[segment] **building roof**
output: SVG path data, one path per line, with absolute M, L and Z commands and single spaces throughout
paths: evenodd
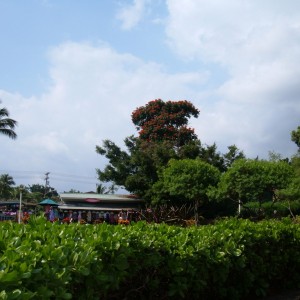
M 85 193 L 64 193 L 59 195 L 63 203 L 58 206 L 58 209 L 63 210 L 81 210 L 85 211 L 89 210 L 94 211 L 110 211 L 133 210 L 138 209 L 144 202 L 144 200 L 138 198 L 134 195 L 127 195 L 107 194 Z
M 58 205 L 58 209 L 63 210 L 68 210 L 87 211 L 111 211 L 118 212 L 122 210 L 134 210 L 134 208 L 125 208 L 108 207 L 96 206 L 92 207 L 80 206 L 64 205 L 60 205 L 59 207 Z
M 143 200 L 138 198 L 134 195 L 128 195 L 108 194 L 104 194 L 84 193 L 63 193 L 59 195 L 61 199 L 64 203 L 75 202 L 99 203 L 103 202 L 118 203 L 142 203 L 145 201 Z

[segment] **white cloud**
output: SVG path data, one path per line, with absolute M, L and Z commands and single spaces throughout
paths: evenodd
M 292 1 L 241 1 L 167 0 L 169 15 L 166 30 L 169 44 L 179 57 L 193 62 L 193 72 L 168 73 L 163 65 L 145 61 L 129 53 L 121 53 L 104 43 L 96 44 L 67 42 L 52 48 L 49 52 L 49 72 L 51 83 L 41 96 L 36 95 L 30 98 L 0 90 L 0 98 L 19 124 L 17 129 L 18 139 L 13 141 L 1 135 L 0 170 L 32 171 L 36 174 L 27 180 L 31 185 L 37 177 L 42 179 L 46 171 L 50 171 L 50 184 L 60 191 L 75 188 L 84 191 L 95 189 L 96 177 L 95 168 L 103 168 L 107 161 L 96 153 L 94 148 L 107 138 L 122 146 L 125 137 L 136 133 L 130 117 L 135 108 L 157 98 L 165 100 L 189 100 L 201 110 L 199 118 L 191 122 L 202 142 L 210 144 L 215 142 L 223 153 L 227 145 L 235 144 L 249 156 L 266 156 L 270 149 L 288 156 L 296 152 L 296 147 L 290 140 L 290 132 L 299 125 L 300 107 L 299 103 L 300 79 L 297 63 L 300 59 L 300 21 L 300 2 Z M 53 180 L 57 173 L 71 174 L 84 178 L 91 178 L 89 184 Z M 124 21 L 123 26 L 128 29 L 138 23 L 147 1 L 136 1 L 133 5 L 138 11 L 137 16 L 132 16 L 132 21 Z M 217 71 L 224 70 L 222 77 Z
M 146 11 L 146 4 L 150 1 L 148 0 L 134 0 L 132 4 L 130 5 L 123 6 L 117 14 L 116 18 L 122 22 L 121 28 L 124 30 L 129 30 L 136 26 L 141 20 L 143 17 Z
M 204 84 L 209 74 L 189 73 L 167 74 L 162 66 L 155 63 L 145 62 L 129 54 L 120 54 L 105 44 L 93 45 L 86 43 L 77 43 L 67 42 L 52 49 L 49 54 L 51 66 L 50 73 L 52 84 L 42 96 L 27 99 L 21 96 L 1 91 L 0 96 L 3 100 L 3 105 L 9 108 L 12 117 L 19 121 L 19 125 L 17 129 L 18 138 L 15 142 L 0 136 L 5 144 L 5 151 L 0 153 L 0 169 L 19 170 L 39 170 L 42 175 L 45 171 L 50 171 L 50 185 L 55 173 L 64 173 L 82 176 L 96 177 L 95 169 L 104 167 L 105 160 L 95 152 L 95 145 L 102 145 L 102 140 L 109 139 L 122 146 L 125 137 L 137 133 L 131 121 L 131 113 L 137 107 L 145 104 L 149 101 L 158 98 L 169 100 L 190 99 L 194 93 L 189 86 L 200 86 Z M 61 191 L 80 187 L 76 184 L 61 182 L 51 183 Z M 82 187 L 82 191 L 94 189 L 95 183 L 88 188 Z M 5 157 L 5 153 L 10 153 L 10 158 Z
M 248 2 L 236 0 L 225 1 L 217 0 L 208 1 L 200 0 L 168 0 L 167 4 L 170 13 L 166 30 L 169 46 L 183 59 L 199 62 L 212 63 L 225 70 L 228 75 L 216 90 L 212 91 L 208 100 L 213 99 L 213 106 L 203 102 L 204 111 L 198 122 L 199 129 L 203 131 L 204 140 L 216 141 L 222 145 L 236 143 L 250 155 L 254 156 L 267 154 L 268 150 L 274 150 L 289 155 L 296 149 L 290 141 L 290 131 L 296 128 L 299 123 L 300 105 L 300 76 L 297 63 L 300 59 L 300 2 L 293 0 L 283 2 L 270 0 L 262 1 L 255 0 Z

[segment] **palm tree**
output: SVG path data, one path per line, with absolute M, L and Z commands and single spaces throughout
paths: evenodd
M 105 186 L 101 183 L 98 183 L 96 189 L 96 193 L 101 194 L 114 194 L 117 189 L 118 188 L 113 185 L 109 187 Z
M 0 175 L 0 198 L 5 199 L 9 199 L 11 195 L 11 193 L 13 189 L 12 185 L 15 185 L 15 183 L 13 179 L 13 177 L 8 174 L 4 174 Z
M 17 135 L 14 130 L 17 125 L 17 121 L 14 120 L 9 118 L 9 113 L 7 109 L 5 108 L 0 108 L 0 134 L 3 134 L 7 136 L 12 139 L 16 139 L 17 137 Z

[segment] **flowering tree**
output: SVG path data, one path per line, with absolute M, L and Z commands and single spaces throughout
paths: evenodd
M 192 103 L 186 100 L 180 101 L 169 101 L 165 102 L 161 99 L 157 99 L 149 102 L 144 106 L 139 107 L 134 110 L 132 114 L 132 120 L 134 124 L 139 132 L 139 139 L 151 142 L 165 141 L 167 140 L 174 141 L 176 146 L 181 146 L 192 140 L 196 140 L 198 136 L 194 133 L 194 129 L 187 127 L 188 120 L 191 116 L 198 117 L 199 111 Z
M 102 182 L 110 182 L 119 187 L 123 187 L 129 192 L 137 194 L 142 197 L 147 201 L 157 203 L 162 202 L 162 193 L 159 193 L 159 198 L 153 198 L 153 192 L 157 196 L 157 188 L 154 192 L 152 187 L 159 179 L 159 173 L 167 166 L 170 159 L 180 160 L 185 159 L 194 159 L 198 158 L 216 167 L 223 173 L 230 166 L 233 161 L 242 155 L 236 146 L 232 146 L 228 147 L 229 151 L 225 156 L 219 153 L 215 144 L 211 146 L 203 146 L 192 129 L 187 127 L 189 118 L 193 116 L 198 118 L 199 112 L 193 104 L 187 101 L 169 101 L 165 102 L 160 99 L 149 102 L 144 106 L 135 109 L 132 113 L 132 120 L 134 124 L 139 132 L 139 136 L 133 135 L 124 139 L 126 150 L 120 147 L 110 140 L 104 140 L 101 146 L 96 145 L 96 152 L 105 157 L 110 162 L 102 169 L 97 169 L 98 178 Z

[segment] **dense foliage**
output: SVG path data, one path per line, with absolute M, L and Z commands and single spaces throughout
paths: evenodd
M 299 125 L 297 129 L 292 131 L 291 134 L 291 140 L 296 143 L 296 144 L 298 147 L 298 152 L 300 152 L 300 127 Z
M 13 185 L 15 185 L 15 183 L 13 179 L 13 177 L 8 174 L 4 174 L 0 175 L 0 200 L 3 199 L 10 199 L 13 189 Z
M 9 118 L 9 111 L 5 108 L 0 108 L 0 134 L 6 135 L 7 136 L 12 139 L 16 139 L 17 137 L 17 133 L 16 135 L 15 129 L 17 125 L 17 121 L 13 120 L 14 119 Z
M 288 186 L 294 175 L 292 167 L 286 161 L 280 161 L 274 162 L 262 160 L 241 159 L 234 162 L 232 166 L 222 176 L 218 188 L 214 191 L 217 193 L 213 196 L 213 190 L 210 196 L 214 197 L 220 201 L 225 198 L 231 199 L 237 203 L 241 203 L 243 204 L 252 201 L 257 201 L 261 203 L 265 201 L 270 201 L 274 200 L 275 194 L 278 189 L 282 189 Z
M 162 170 L 159 180 L 154 184 L 153 188 L 154 192 L 153 199 L 159 202 L 165 199 L 165 203 L 179 204 L 186 203 L 193 203 L 195 208 L 195 221 L 198 222 L 198 208 L 206 202 L 207 202 L 207 192 L 210 187 L 218 185 L 220 174 L 219 170 L 211 165 L 198 159 L 187 159 L 177 160 L 171 159 L 168 164 L 167 167 Z
M 289 200 L 291 201 L 300 200 L 300 151 L 299 154 L 292 157 L 291 162 L 291 166 L 294 172 L 294 176 L 288 186 L 287 186 L 281 190 L 279 190 L 277 194 L 279 199 L 282 200 Z
M 125 139 L 125 144 L 127 151 L 123 150 L 113 142 L 109 140 L 103 141 L 103 146 L 96 146 L 96 152 L 101 155 L 103 155 L 109 160 L 109 164 L 103 170 L 97 169 L 99 180 L 105 182 L 112 182 L 116 185 L 125 187 L 128 191 L 139 195 L 147 200 L 151 198 L 153 184 L 158 180 L 158 174 L 160 169 L 166 166 L 170 159 L 195 158 L 199 153 L 199 146 L 197 141 L 193 141 L 179 148 L 174 149 L 174 144 L 170 141 L 163 141 L 158 143 L 154 142 L 145 142 L 134 136 L 131 136 Z
M 165 102 L 161 99 L 157 99 L 149 102 L 144 106 L 137 108 L 132 114 L 132 121 L 139 131 L 139 136 L 141 140 L 149 141 L 164 141 L 168 140 L 173 141 L 176 146 L 181 146 L 192 140 L 195 140 L 197 137 L 192 128 L 188 128 L 187 126 L 189 118 L 192 116 L 197 118 L 199 114 L 199 110 L 190 102 L 185 100 L 183 101 L 169 101 Z
M 14 186 L 15 184 L 13 177 L 8 174 L 2 174 L 0 177 L 0 200 L 15 200 L 19 199 L 21 191 L 22 193 L 22 199 L 28 202 L 35 203 L 39 202 L 46 197 L 56 199 L 58 198 L 58 192 L 52 187 L 46 186 L 39 184 L 34 184 L 26 186 L 21 185 L 17 186 Z
M 280 218 L 289 216 L 293 216 L 300 215 L 300 200 L 289 201 L 287 200 L 283 200 L 281 201 L 270 201 L 262 203 L 256 202 L 249 202 L 244 205 L 241 211 L 240 216 L 244 218 L 252 218 L 257 219 L 268 218 L 266 219 L 275 218 Z
M 244 158 L 244 154 L 234 145 L 228 147 L 228 153 L 222 154 L 218 151 L 216 144 L 210 145 L 202 145 L 200 141 L 196 136 L 193 129 L 187 127 L 189 117 L 197 117 L 199 112 L 189 101 L 169 101 L 165 102 L 159 99 L 149 102 L 144 106 L 137 108 L 132 114 L 132 120 L 138 130 L 140 130 L 138 137 L 130 136 L 124 140 L 126 148 L 125 151 L 111 140 L 104 140 L 102 146 L 96 146 L 96 152 L 101 155 L 105 156 L 109 162 L 103 170 L 97 169 L 98 177 L 101 182 L 110 182 L 114 185 L 124 187 L 127 191 L 137 194 L 149 203 L 159 203 L 164 202 L 164 198 L 158 199 L 157 188 L 157 183 L 159 179 L 159 175 L 168 164 L 171 159 L 181 160 L 188 159 L 199 159 L 217 168 L 219 171 L 224 172 L 229 168 L 234 161 L 240 158 Z M 160 193 L 159 197 L 164 195 Z
M 11 223 L 0 223 L 0 299 L 150 299 L 175 299 L 242 299 L 250 295 L 265 295 L 271 287 L 288 288 L 299 287 L 300 277 L 300 231 L 299 224 L 293 224 L 290 220 L 253 223 L 249 221 L 233 219 L 221 221 L 213 225 L 185 228 L 160 224 L 147 224 L 142 222 L 129 226 L 113 226 L 104 224 L 96 226 L 90 226 L 75 224 L 65 225 L 53 224 L 42 219 L 33 219 L 26 225 Z

